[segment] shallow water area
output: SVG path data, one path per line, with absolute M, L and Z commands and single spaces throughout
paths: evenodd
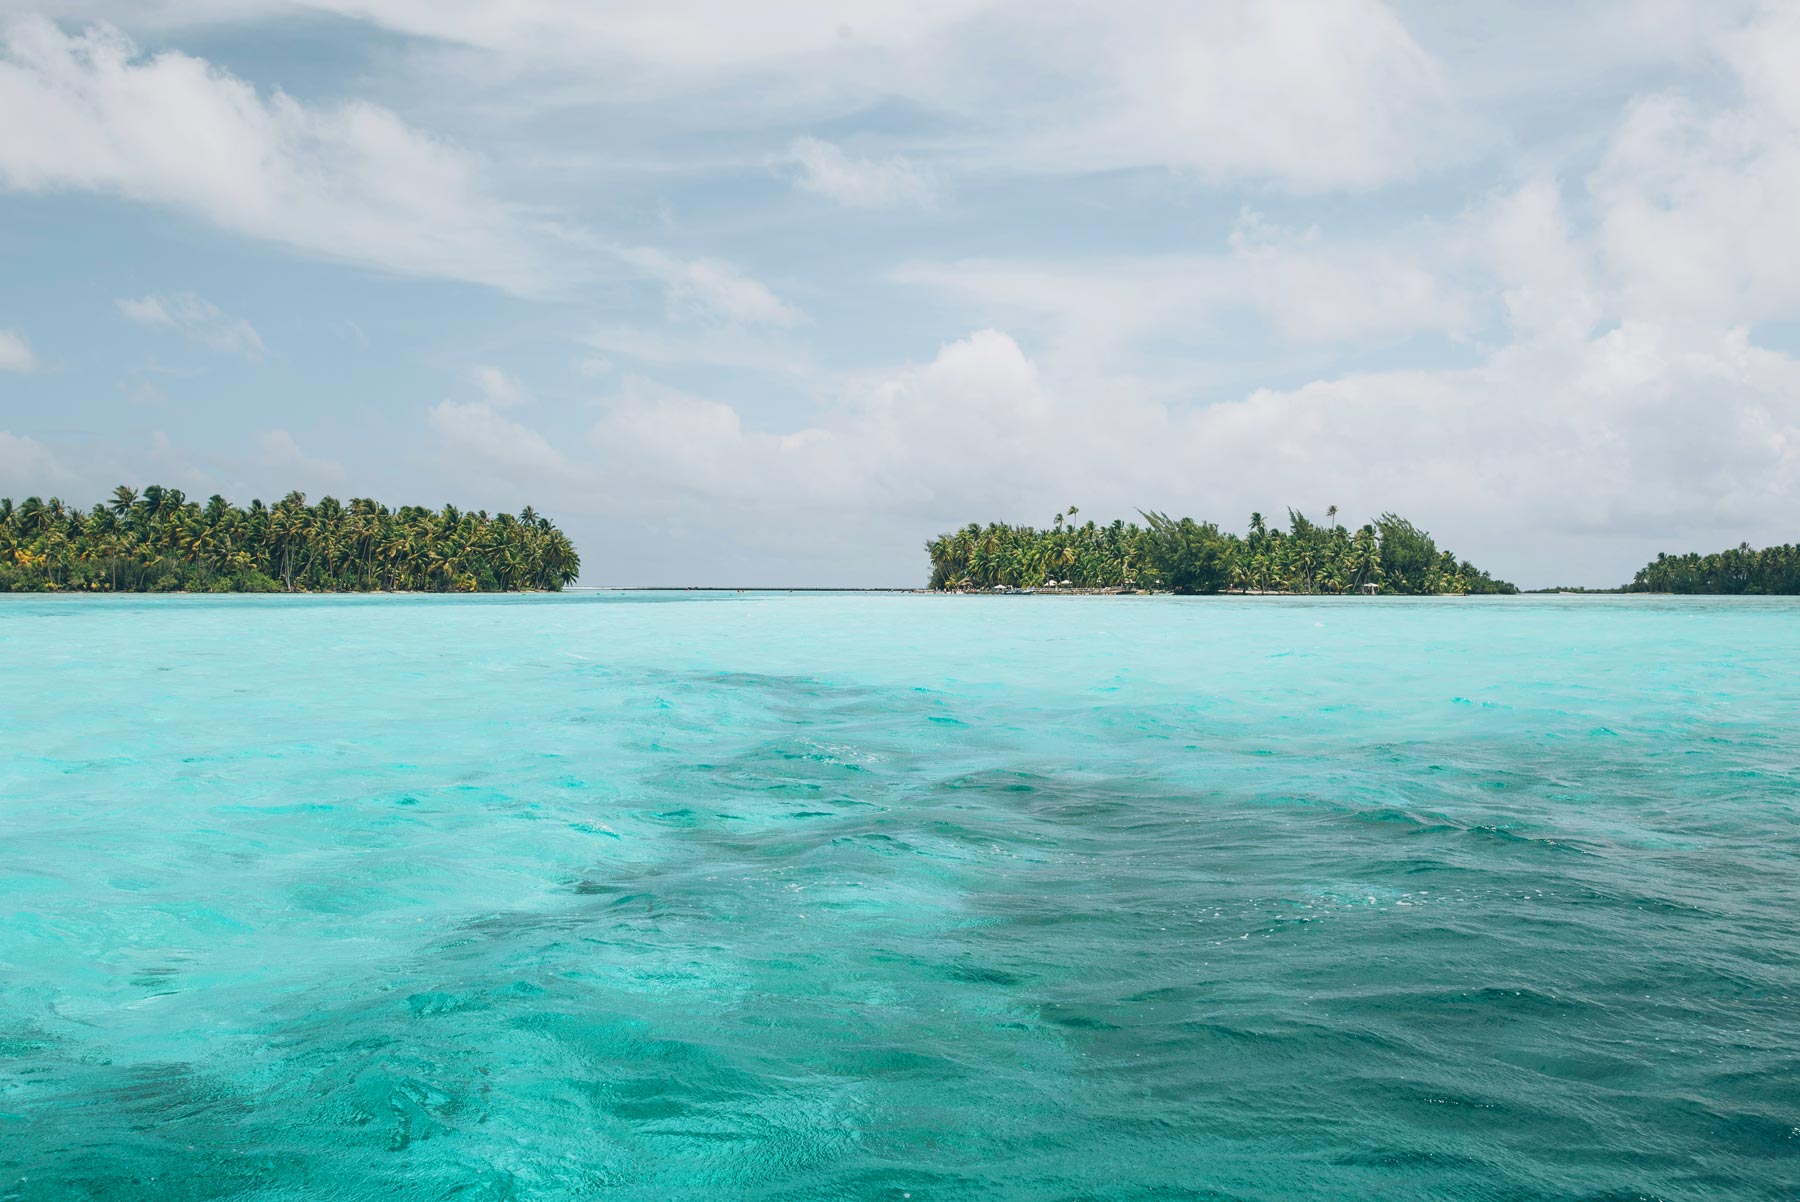
M 1800 605 L 1791 599 L 964 597 L 742 593 L 463 597 L 0 597 L 0 1199 L 1243 1199 L 1780 1199 L 1800 1192 Z

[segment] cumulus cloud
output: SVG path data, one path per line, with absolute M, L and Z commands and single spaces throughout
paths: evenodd
M 863 384 L 814 424 L 788 431 L 755 429 L 733 407 L 712 399 L 638 385 L 611 399 L 592 433 L 611 511 L 644 511 L 684 502 L 753 543 L 772 529 L 850 554 L 857 565 L 912 563 L 918 536 L 971 519 L 1036 520 L 1071 500 L 1097 515 L 1128 516 L 1140 505 L 1197 513 L 1238 525 L 1250 510 L 1335 504 L 1364 518 L 1392 508 L 1422 519 L 1460 551 L 1528 581 L 1617 583 L 1658 549 L 1785 535 L 1782 516 L 1800 490 L 1800 364 L 1731 335 L 1695 339 L 1665 327 L 1632 323 L 1575 343 L 1537 342 L 1498 351 L 1474 368 L 1351 375 L 1205 406 L 1173 405 L 1119 382 L 1097 397 L 1050 382 L 1011 336 L 991 329 L 947 345 L 930 361 Z
M 795 167 L 794 182 L 802 189 L 852 207 L 879 207 L 930 204 L 935 196 L 935 185 L 930 174 L 898 154 L 884 159 L 852 157 L 832 143 L 810 137 L 795 139 L 788 148 L 785 161 Z
M 265 348 L 259 333 L 246 319 L 229 316 L 212 303 L 190 292 L 182 292 L 168 295 L 148 295 L 138 298 L 119 299 L 116 303 L 121 313 L 131 321 L 148 326 L 174 329 L 213 349 L 254 359 L 262 358 Z
M 933 494 L 945 485 L 947 471 L 960 475 L 965 489 L 986 481 L 1018 482 L 1017 456 L 1026 452 L 1028 439 L 1051 411 L 1034 367 L 1009 335 L 988 329 L 946 346 L 931 363 L 857 383 L 831 423 L 785 432 L 748 431 L 733 406 L 636 381 L 609 402 L 591 435 L 609 469 L 645 478 L 680 479 L 690 489 L 752 505 L 769 501 L 772 484 L 786 503 L 806 500 L 866 510 Z M 961 474 L 970 459 L 987 461 L 976 470 Z
M 1294 495 L 1326 495 L 1353 509 L 1396 508 L 1470 533 L 1466 540 L 1527 578 L 1618 583 L 1656 550 L 1709 546 L 1743 537 L 1779 540 L 1781 500 L 1800 491 L 1800 366 L 1787 357 L 1752 347 L 1740 332 L 1699 336 L 1652 324 L 1631 322 L 1575 345 L 1523 344 L 1498 352 L 1473 369 L 1446 372 L 1389 372 L 1324 381 L 1286 392 L 1268 391 L 1199 412 L 1192 421 L 1199 446 L 1254 463 L 1262 485 Z
M 20 373 L 30 372 L 37 367 L 37 360 L 28 341 L 22 334 L 10 329 L 0 329 L 0 371 Z
M 42 17 L 8 21 L 0 54 L 0 111 L 31 117 L 0 123 L 0 187 L 17 192 L 94 191 L 169 207 L 238 235 L 273 242 L 306 254 L 404 274 L 472 281 L 522 293 L 543 292 L 561 275 L 541 246 L 543 234 L 521 211 L 487 194 L 474 156 L 409 125 L 386 108 L 363 102 L 311 107 L 278 90 L 265 97 L 256 88 L 202 59 L 173 51 L 149 54 L 109 25 L 70 35 Z

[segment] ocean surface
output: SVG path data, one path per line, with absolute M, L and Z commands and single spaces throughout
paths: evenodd
M 1795 600 L 1629 598 L 1241 599 L 605 594 L 518 598 L 0 598 L 0 1199 L 726 1200 L 1728 1200 L 1800 1198 L 1800 611 Z

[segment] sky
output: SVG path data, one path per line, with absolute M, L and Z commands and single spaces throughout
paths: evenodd
M 927 537 L 976 520 L 1044 523 L 1069 504 L 1101 522 L 1158 509 L 1244 528 L 1250 512 L 1407 516 L 1482 568 L 1526 586 L 1620 584 L 1655 553 L 1795 541 L 1800 527 L 1800 8 L 1732 0 L 1534 0 L 1476 5 L 1367 0 L 908 1 L 562 0 L 80 0 L 43 7 L 0 0 L 0 494 L 93 503 L 120 481 L 272 501 L 288 491 L 499 511 L 534 505 L 572 535 L 587 584 L 920 585 Z

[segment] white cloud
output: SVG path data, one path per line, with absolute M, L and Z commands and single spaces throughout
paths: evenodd
M 901 156 L 878 159 L 852 157 L 832 143 L 806 136 L 791 142 L 785 160 L 799 169 L 794 178 L 798 187 L 851 207 L 877 207 L 930 204 L 935 198 L 936 187 L 930 174 Z
M 791 325 L 803 320 L 801 314 L 779 298 L 764 285 L 727 265 L 711 259 L 696 259 L 683 264 L 678 273 L 671 278 L 671 296 L 679 305 L 690 305 L 733 321 L 752 324 Z
M 816 371 L 809 353 L 782 335 L 726 324 L 670 330 L 618 325 L 596 327 L 583 337 L 583 343 L 602 354 L 603 358 L 586 360 L 598 375 L 610 370 L 614 359 L 629 360 L 637 364 L 664 367 L 701 365 L 740 368 L 795 377 L 812 376 Z
M 974 307 L 976 320 L 1042 324 L 1062 347 L 1085 346 L 1097 357 L 1126 348 L 1145 338 L 1193 336 L 1237 314 L 1250 313 L 1291 343 L 1326 343 L 1397 337 L 1422 331 L 1460 337 L 1476 322 L 1475 302 L 1457 276 L 1456 254 L 1443 238 L 1427 233 L 1386 243 L 1330 241 L 1316 229 L 1296 231 L 1279 228 L 1247 211 L 1228 237 L 1228 252 L 1211 255 L 1174 254 L 1039 262 L 983 260 L 903 265 L 892 274 L 896 281 L 933 288 Z
M 625 0 L 532 0 L 504 5 L 458 0 L 446 3 L 407 0 L 208 0 L 199 6 L 165 4 L 161 17 L 170 21 L 267 14 L 306 8 L 365 20 L 423 38 L 458 42 L 526 61 L 591 63 L 596 59 L 646 63 L 662 70 L 696 74 L 733 70 L 801 56 L 893 52 L 920 46 L 949 26 L 993 4 L 988 0 L 924 0 L 906 5 L 879 0 L 773 0 L 750 8 L 727 0 L 678 0 L 651 7 Z
M 541 434 L 496 412 L 488 403 L 443 401 L 429 412 L 429 424 L 452 448 L 492 471 L 517 477 L 566 478 L 572 473 L 569 463 Z
M 14 330 L 0 328 L 0 371 L 23 373 L 35 370 L 38 364 L 35 356 L 26 337 Z
M 970 518 L 1036 519 L 1072 500 L 1099 517 L 1155 506 L 1240 523 L 1247 510 L 1340 503 L 1348 514 L 1406 511 L 1483 565 L 1534 582 L 1616 583 L 1655 549 L 1793 538 L 1782 522 L 1800 496 L 1800 366 L 1751 332 L 1800 312 L 1800 75 L 1800 8 L 1771 4 L 1734 31 L 1735 5 L 1609 3 L 1570 18 L 1408 7 L 1409 26 L 1377 0 L 1148 0 L 1128 6 L 957 0 L 922 5 L 676 0 L 656 6 L 541 0 L 506 6 L 390 0 L 311 0 L 350 17 L 464 48 L 410 44 L 403 71 L 467 70 L 470 92 L 431 111 L 487 132 L 596 131 L 589 147 L 552 146 L 655 182 L 625 201 L 720 258 L 647 249 L 595 251 L 659 290 L 670 316 L 597 314 L 587 341 L 609 383 L 588 445 L 514 421 L 518 385 L 497 371 L 428 417 L 456 469 L 546 493 L 604 537 L 660 540 L 663 562 L 697 564 L 752 548 L 778 578 L 802 555 L 825 555 L 812 579 L 912 581 L 923 535 Z M 192 57 L 142 55 L 110 33 L 71 38 L 28 22 L 0 61 L 0 111 L 45 112 L 52 129 L 0 128 L 0 183 L 17 188 L 81 187 L 143 198 L 317 254 L 529 290 L 559 276 L 540 226 L 492 196 L 479 161 L 376 108 L 320 105 L 256 91 Z M 717 173 L 767 171 L 766 148 L 787 145 L 779 172 L 844 206 L 922 205 L 944 184 L 947 262 L 916 262 L 888 273 L 944 307 L 833 313 L 830 274 L 882 258 L 882 245 L 844 250 L 756 204 L 768 180 L 725 194 Z M 810 319 L 778 291 L 803 299 L 833 338 L 830 362 L 916 330 L 977 330 L 915 363 L 832 378 L 805 344 Z M 1458 341 L 1454 370 L 1350 370 L 1345 363 L 1397 362 L 1419 335 Z M 1329 207 L 1281 192 L 1375 188 L 1452 162 L 1474 168 Z M 1042 203 L 1008 177 L 1148 167 L 1173 168 L 1066 184 Z M 769 383 L 706 367 L 743 367 L 783 378 L 786 420 L 767 417 Z M 1196 243 L 1190 232 L 1248 199 L 1256 211 Z M 1217 353 L 1244 385 L 1192 384 Z M 207 0 L 210 12 L 277 12 L 272 0 Z M 725 260 L 782 264 L 774 288 Z M 695 391 L 676 391 L 634 374 L 666 370 Z M 1464 127 L 1471 87 L 1490 127 Z M 593 179 L 545 172 L 569 196 Z M 167 146 L 163 128 L 197 129 L 204 136 Z M 1596 57 L 1608 90 L 1580 91 Z M 382 129 L 406 151 L 388 171 Z M 1517 25 L 1490 55 L 1489 25 Z M 1486 54 L 1481 82 L 1460 68 Z M 1660 90 L 1622 103 L 1647 78 Z
M 1712 108 L 1683 93 L 1664 92 L 1641 98 L 1629 108 L 1588 186 L 1600 220 L 1599 243 L 1628 312 L 1657 319 L 1743 326 L 1800 312 L 1800 228 L 1793 219 L 1800 206 L 1800 84 L 1791 65 L 1800 60 L 1800 7 L 1772 4 L 1752 23 L 1721 38 L 1716 45 L 1743 88 L 1742 104 Z
M 501 407 L 513 407 L 524 403 L 528 398 L 526 392 L 518 381 L 498 368 L 490 365 L 480 365 L 472 369 L 471 378 L 490 405 Z
M 1270 225 L 1255 214 L 1246 214 L 1230 237 L 1233 292 L 1285 337 L 1297 342 L 1340 342 L 1426 331 L 1457 335 L 1467 331 L 1473 319 L 1470 299 L 1449 277 L 1442 250 L 1433 246 L 1398 247 L 1375 244 L 1336 244 L 1325 241 L 1317 228 L 1298 233 Z M 1215 303 L 1230 304 L 1229 298 L 1215 298 Z
M 8 22 L 0 57 L 0 111 L 31 117 L 0 123 L 0 187 L 21 192 L 96 191 L 169 207 L 236 234 L 277 243 L 306 254 L 406 274 L 473 281 L 523 293 L 542 292 L 562 275 L 540 248 L 545 233 L 520 211 L 487 195 L 472 155 L 410 126 L 389 110 L 359 101 L 331 107 L 309 106 L 278 90 L 264 99 L 254 87 L 203 60 L 173 51 L 147 55 L 121 33 L 103 25 L 72 36 L 40 17 Z
M 1365 187 L 1409 174 L 1422 164 L 1461 154 L 1443 69 L 1381 0 L 1141 0 L 1125 9 L 1070 0 L 932 0 L 904 5 L 877 0 L 782 0 L 749 6 L 716 0 L 672 0 L 649 7 L 626 0 L 543 0 L 505 5 L 389 0 L 215 0 L 187 14 L 174 5 L 152 11 L 96 4 L 143 21 L 211 20 L 313 9 L 368 22 L 440 45 L 474 48 L 523 107 L 657 103 L 679 111 L 679 128 L 794 128 L 893 104 L 915 109 L 956 132 L 937 146 L 946 165 L 971 172 L 1014 171 L 1055 174 L 1150 166 L 1175 167 L 1215 179 L 1269 180 L 1298 189 Z M 470 74 L 466 58 L 442 60 L 463 85 Z
M 189 291 L 167 295 L 148 295 L 138 298 L 119 299 L 116 303 L 121 313 L 131 321 L 148 326 L 174 329 L 213 349 L 254 359 L 262 358 L 265 348 L 259 333 L 246 319 L 229 316 L 211 303 Z
M 1751 346 L 1742 334 L 1696 338 L 1667 327 L 1633 323 L 1583 341 L 1535 341 L 1496 352 L 1472 369 L 1354 374 L 1207 406 L 1170 405 L 1118 380 L 1096 394 L 1047 377 L 1008 335 L 988 329 L 944 347 L 932 361 L 867 382 L 809 424 L 790 432 L 755 429 L 730 405 L 637 382 L 611 400 L 593 432 L 608 514 L 710 525 L 713 545 L 804 545 L 844 556 L 843 569 L 868 580 L 879 566 L 915 563 L 919 537 L 970 520 L 1035 520 L 1073 500 L 1094 516 L 1131 516 L 1138 505 L 1194 513 L 1239 527 L 1248 511 L 1338 504 L 1358 521 L 1391 508 L 1421 521 L 1461 554 L 1526 582 L 1619 583 L 1658 550 L 1792 537 L 1783 520 L 1800 488 L 1800 362 Z
M 1105 8 L 1053 8 L 1033 92 L 1011 106 L 1020 123 L 1010 155 L 1035 170 L 1098 170 L 1158 165 L 1189 169 L 1210 180 L 1271 179 L 1302 190 L 1371 186 L 1403 175 L 1450 152 L 1451 96 L 1440 67 L 1387 6 L 1375 0 L 1239 0 L 1203 5 L 1174 1 L 1136 6 L 1127 21 Z
M 836 413 L 834 423 L 783 433 L 746 431 L 735 409 L 723 403 L 635 381 L 609 403 L 592 433 L 607 469 L 636 477 L 681 481 L 684 488 L 754 506 L 780 497 L 783 504 L 803 499 L 862 507 L 927 495 L 956 479 L 962 492 L 1002 475 L 1011 482 L 1017 473 L 1001 470 L 1027 452 L 1026 436 L 1051 412 L 1033 365 L 1009 336 L 987 329 L 944 347 L 931 363 L 860 383 Z
M 1751 346 L 1741 333 L 1694 337 L 1669 327 L 1629 323 L 1583 343 L 1526 343 L 1498 352 L 1474 369 L 1445 372 L 1388 372 L 1323 381 L 1289 392 L 1266 391 L 1197 413 L 1190 424 L 1204 470 L 1244 483 L 1233 462 L 1252 464 L 1259 485 L 1272 494 L 1329 497 L 1355 512 L 1392 507 L 1468 534 L 1456 542 L 1513 561 L 1493 565 L 1542 580 L 1554 575 L 1580 582 L 1617 584 L 1657 548 L 1712 547 L 1741 537 L 1780 538 L 1781 498 L 1800 494 L 1800 363 Z M 1546 537 L 1549 533 L 1581 536 L 1580 550 Z
M 710 258 L 679 259 L 651 247 L 620 250 L 620 258 L 658 281 L 664 289 L 673 317 L 689 320 L 698 319 L 753 325 L 791 326 L 805 320 L 802 314 L 775 295 L 769 288 L 729 264 Z
M 1523 338 L 1581 339 L 1587 336 L 1605 313 L 1606 303 L 1593 276 L 1592 255 L 1572 230 L 1556 183 L 1540 178 L 1496 198 L 1486 211 L 1476 216 L 1478 255 L 1494 273 L 1512 329 Z
M 142 325 L 174 327 L 175 319 L 161 299 L 153 295 L 140 298 L 121 298 L 115 302 L 121 313 L 130 320 Z

